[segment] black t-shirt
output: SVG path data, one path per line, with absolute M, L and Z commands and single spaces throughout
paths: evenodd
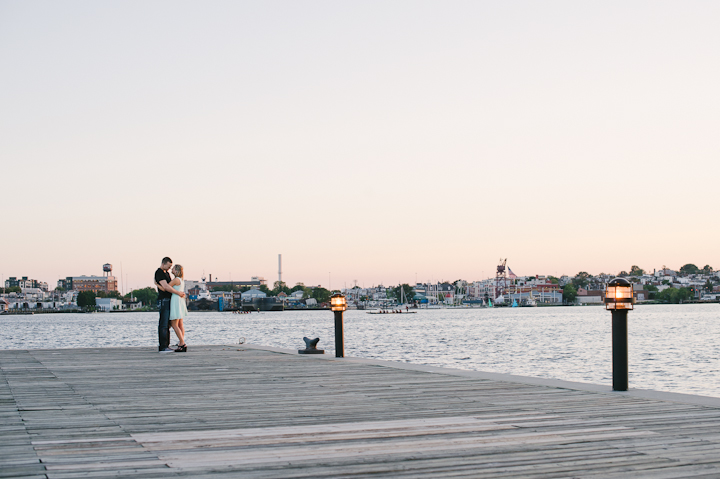
M 163 268 L 158 268 L 155 273 L 155 277 L 154 278 L 156 283 L 160 284 L 161 281 L 164 280 L 169 284 L 171 282 L 171 278 L 169 273 L 161 269 Z M 170 299 L 173 294 L 159 288 L 158 289 L 158 299 Z

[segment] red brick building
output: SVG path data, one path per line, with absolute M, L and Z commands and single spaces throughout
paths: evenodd
M 102 291 L 106 293 L 113 291 L 117 291 L 117 279 L 113 276 L 79 276 L 77 277 L 67 277 L 64 281 L 66 289 L 80 291 L 92 291 L 97 292 Z

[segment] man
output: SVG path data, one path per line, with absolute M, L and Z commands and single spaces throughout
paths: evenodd
M 155 275 L 155 280 L 158 290 L 158 300 L 157 304 L 159 311 L 159 323 L 158 327 L 159 343 L 159 353 L 169 353 L 176 351 L 169 348 L 170 336 L 169 328 L 170 302 L 172 294 L 177 294 L 182 298 L 186 294 L 176 290 L 169 285 L 171 278 L 168 272 L 171 268 L 173 263 L 169 256 L 162 259 L 161 267 L 156 270 Z

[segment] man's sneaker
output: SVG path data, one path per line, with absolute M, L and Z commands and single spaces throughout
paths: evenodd
M 159 353 L 172 353 L 176 351 L 174 350 L 169 348 L 165 348 L 164 350 L 159 351 Z

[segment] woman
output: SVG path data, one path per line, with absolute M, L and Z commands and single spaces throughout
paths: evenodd
M 187 309 L 184 298 L 181 298 L 179 295 L 173 294 L 170 303 L 170 314 L 169 318 L 171 326 L 175 332 L 178 338 L 178 347 L 174 352 L 187 352 L 187 346 L 185 342 L 185 332 L 183 323 L 183 319 L 187 314 Z M 182 265 L 177 264 L 173 267 L 172 272 L 175 278 L 168 284 L 179 292 L 184 292 L 184 274 Z

